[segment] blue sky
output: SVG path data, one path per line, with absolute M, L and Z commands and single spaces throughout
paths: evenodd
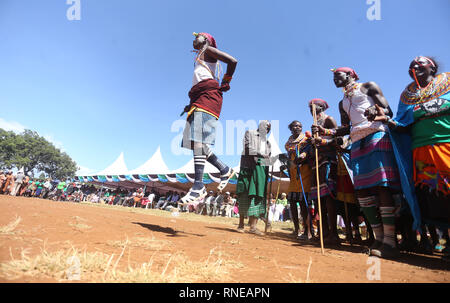
M 153 1 L 81 0 L 81 20 L 69 21 L 65 15 L 70 6 L 63 0 L 26 1 L 22 0 L 0 0 L 0 127 L 18 130 L 25 128 L 36 131 L 69 154 L 87 172 L 99 171 L 107 167 L 123 152 L 129 170 L 142 165 L 160 146 L 165 161 L 170 169 L 179 168 L 191 159 L 190 155 L 175 155 L 171 146 L 179 133 L 170 130 L 188 101 L 187 93 L 191 87 L 193 67 L 192 32 L 209 32 L 216 38 L 219 49 L 228 52 L 239 61 L 229 92 L 225 93 L 221 121 L 278 120 L 280 129 L 276 133 L 282 147 L 290 133 L 286 126 L 294 119 L 302 121 L 305 131 L 313 123 L 307 107 L 308 100 L 319 97 L 331 104 L 328 113 L 340 121 L 337 106 L 343 92 L 333 85 L 330 67 L 353 66 L 362 81 L 376 81 L 379 85 L 396 113 L 399 94 L 410 81 L 407 71 L 410 61 L 417 55 L 435 56 L 441 64 L 441 71 L 450 71 L 450 18 L 450 0 L 381 0 L 381 20 L 369 21 L 366 14 L 370 6 L 365 0 L 327 1 L 217 1 L 207 0 Z M 239 163 L 239 138 L 235 138 L 235 153 L 220 157 L 234 167 Z

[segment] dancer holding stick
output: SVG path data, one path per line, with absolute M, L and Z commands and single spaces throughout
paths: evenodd
M 318 149 L 316 145 L 315 149 L 316 173 L 317 195 L 318 206 L 319 216 L 319 222 L 320 240 L 321 250 L 322 254 L 324 254 L 323 235 L 322 222 L 321 201 L 320 197 L 319 168 L 319 167 Z M 313 116 L 314 125 L 317 125 L 318 120 L 317 122 L 316 106 L 314 102 L 312 102 L 311 105 Z M 317 139 L 318 135 L 316 132 L 313 136 Z
M 291 215 L 294 226 L 293 236 L 301 240 L 308 240 L 312 238 L 314 234 L 310 220 L 308 209 L 307 194 L 308 196 L 311 185 L 312 171 L 308 161 L 307 156 L 311 147 L 310 141 L 311 135 L 309 132 L 302 132 L 302 122 L 295 120 L 290 123 L 288 127 L 291 132 L 291 135 L 285 145 L 287 156 L 282 159 L 283 164 L 280 168 L 281 172 L 287 169 L 290 180 L 288 191 L 288 198 Z M 302 220 L 303 234 L 299 236 L 300 227 L 298 213 L 297 203 L 299 203 L 301 212 Z
M 342 126 L 336 129 L 328 130 L 319 125 L 314 126 L 315 130 L 324 135 L 330 136 L 342 136 L 350 133 L 352 141 L 351 156 L 351 165 L 354 176 L 354 185 L 358 201 L 372 228 L 376 239 L 369 249 L 370 255 L 386 258 L 394 258 L 400 255 L 396 246 L 394 219 L 395 206 L 393 196 L 400 188 L 400 177 L 387 127 L 378 121 L 371 121 L 367 118 L 377 114 L 377 104 L 387 116 L 392 117 L 392 112 L 387 101 L 378 85 L 374 82 L 358 83 L 359 77 L 353 69 L 345 67 L 332 70 L 336 87 L 344 89 L 344 98 L 339 104 Z
M 316 131 L 314 136 L 311 141 L 316 148 L 316 153 L 315 162 L 312 166 L 316 173 L 316 178 L 317 182 L 313 182 L 311 190 L 310 199 L 315 200 L 321 197 L 322 226 L 323 230 L 324 244 L 333 246 L 340 245 L 340 240 L 337 231 L 337 217 L 335 199 L 337 173 L 336 142 L 328 136 L 319 137 Z M 329 107 L 327 102 L 317 98 L 310 101 L 310 107 L 313 117 L 315 117 L 317 123 L 325 129 L 332 129 L 336 128 L 337 124 L 334 118 L 324 113 Z M 312 107 L 314 104 L 314 110 Z

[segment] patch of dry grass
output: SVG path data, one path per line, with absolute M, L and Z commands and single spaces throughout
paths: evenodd
M 129 258 L 127 263 L 123 257 L 129 243 L 126 240 L 119 255 L 113 254 L 109 255 L 101 252 L 93 252 L 81 251 L 75 248 L 50 252 L 44 247 L 38 255 L 30 257 L 28 249 L 23 249 L 19 258 L 14 259 L 11 252 L 11 261 L 0 263 L 0 276 L 12 280 L 20 279 L 24 276 L 31 277 L 37 280 L 50 278 L 62 282 L 68 282 L 74 280 L 79 280 L 83 282 L 115 282 L 124 283 L 128 282 L 145 283 L 181 283 L 204 282 L 230 282 L 230 271 L 235 268 L 243 268 L 242 264 L 238 262 L 224 259 L 222 252 L 213 249 L 204 261 L 191 261 L 184 254 L 180 253 L 165 255 L 154 253 L 148 262 L 131 266 Z
M 83 231 L 87 230 L 91 228 L 92 227 L 84 223 L 84 222 L 88 221 L 87 220 L 78 216 L 74 216 L 75 222 L 70 222 L 69 225 L 74 229 L 78 231 Z
M 22 220 L 20 216 L 16 216 L 16 218 L 5 226 L 0 226 L 0 234 L 12 235 L 16 233 L 15 229 L 21 221 Z
M 108 241 L 107 244 L 108 245 L 115 247 L 123 247 L 127 245 L 127 244 L 132 247 L 137 247 L 149 250 L 161 250 L 167 246 L 168 246 L 172 243 L 169 241 L 164 240 L 160 240 L 156 239 L 153 235 L 150 237 L 137 237 L 130 239 L 132 240 L 127 239 L 123 241 Z

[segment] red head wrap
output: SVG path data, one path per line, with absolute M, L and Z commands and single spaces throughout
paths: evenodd
M 359 80 L 359 78 L 355 71 L 351 68 L 347 67 L 342 67 L 335 69 L 337 68 L 330 70 L 335 73 L 338 72 L 343 72 L 348 74 L 356 80 Z
M 323 109 L 325 110 L 329 108 L 329 106 L 325 100 L 318 98 L 316 98 L 309 101 L 309 105 L 310 107 L 312 103 L 317 104 L 315 105 L 319 105 L 325 108 Z
M 209 42 L 212 47 L 217 48 L 216 42 L 213 36 L 207 33 L 200 33 L 197 35 L 201 35 L 205 37 Z

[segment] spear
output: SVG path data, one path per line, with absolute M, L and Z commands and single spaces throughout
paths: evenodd
M 316 174 L 317 194 L 319 213 L 319 223 L 320 237 L 321 251 L 323 255 L 324 253 L 323 237 L 322 222 L 321 205 L 320 192 L 319 173 L 318 152 L 318 148 L 315 144 L 315 150 L 316 170 Z M 314 124 L 317 125 L 316 107 L 315 106 L 314 102 L 311 103 L 312 108 Z M 317 138 L 318 134 L 316 132 L 313 137 Z

